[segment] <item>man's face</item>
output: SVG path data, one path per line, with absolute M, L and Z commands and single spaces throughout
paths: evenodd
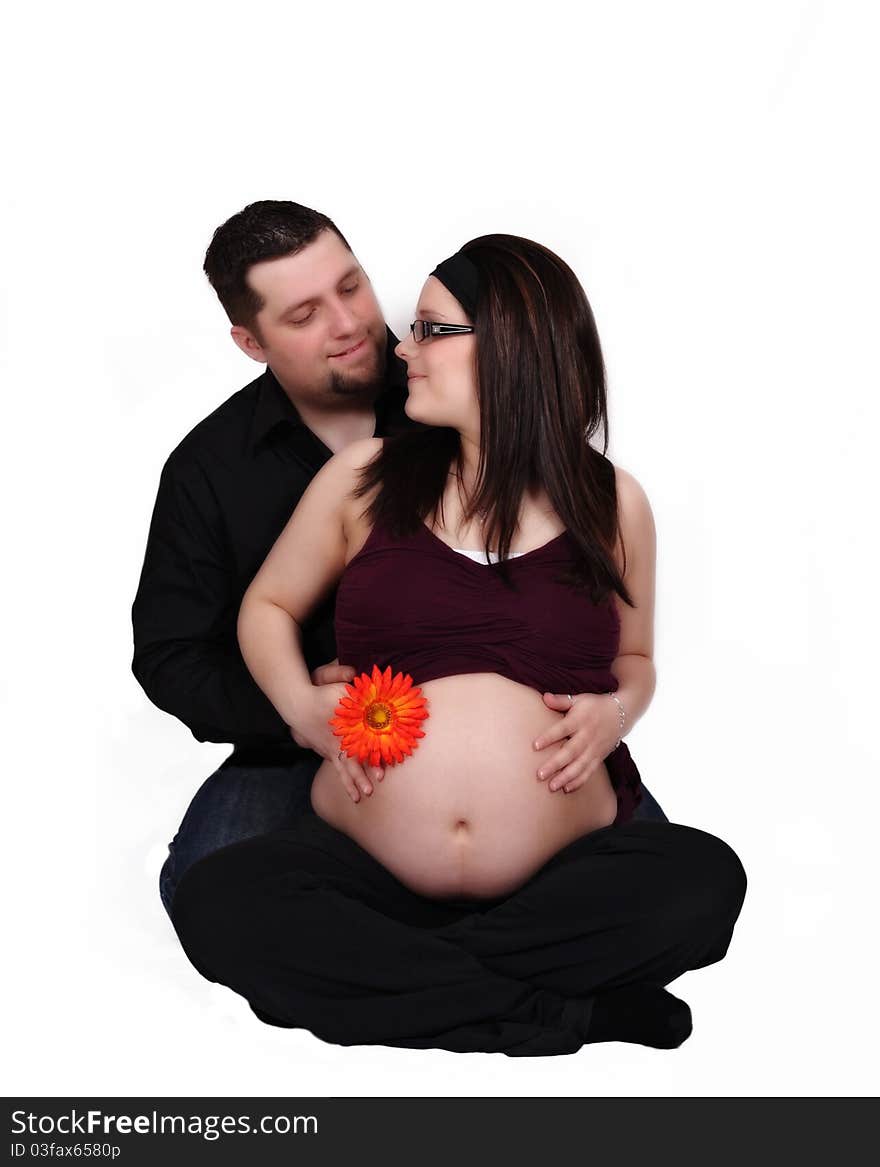
M 247 282 L 264 302 L 253 331 L 236 325 L 231 332 L 239 347 L 257 361 L 266 362 L 292 400 L 327 409 L 373 401 L 384 383 L 386 359 L 386 326 L 368 277 L 352 254 L 333 231 L 326 230 L 297 254 L 255 264 L 247 271 Z

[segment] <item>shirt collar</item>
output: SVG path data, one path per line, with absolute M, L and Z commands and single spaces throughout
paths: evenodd
M 248 439 L 248 447 L 251 452 L 278 426 L 284 424 L 305 429 L 297 410 L 271 371 L 268 367 L 258 379 L 257 396 Z
M 256 402 L 248 439 L 248 448 L 251 453 L 276 427 L 283 425 L 311 434 L 294 405 L 269 367 L 259 376 Z M 390 413 L 401 407 L 406 393 L 406 365 L 393 353 L 398 339 L 387 327 L 387 388 L 376 401 L 377 431 L 384 430 Z

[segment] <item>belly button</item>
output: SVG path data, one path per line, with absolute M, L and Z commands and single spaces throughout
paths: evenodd
M 465 830 L 469 827 L 468 821 L 463 819 L 459 819 L 455 824 L 457 830 Z

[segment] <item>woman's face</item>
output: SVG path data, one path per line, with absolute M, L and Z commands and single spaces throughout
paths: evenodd
M 394 351 L 407 363 L 409 393 L 405 408 L 407 415 L 414 420 L 430 425 L 451 427 L 478 441 L 480 427 L 476 377 L 476 339 L 474 333 L 430 338 L 417 344 L 410 332 Z M 430 275 L 423 288 L 416 309 L 416 318 L 446 324 L 472 324 L 461 305 L 439 280 Z

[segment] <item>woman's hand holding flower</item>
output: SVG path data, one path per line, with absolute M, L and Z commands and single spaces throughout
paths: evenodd
M 366 766 L 340 752 L 338 740 L 328 722 L 347 689 L 345 683 L 323 683 L 305 691 L 299 705 L 295 725 L 291 725 L 291 733 L 298 745 L 311 749 L 336 767 L 347 792 L 355 803 L 360 801 L 361 793 L 368 796 L 373 793 L 373 781 L 382 781 L 384 774 L 384 766 Z

